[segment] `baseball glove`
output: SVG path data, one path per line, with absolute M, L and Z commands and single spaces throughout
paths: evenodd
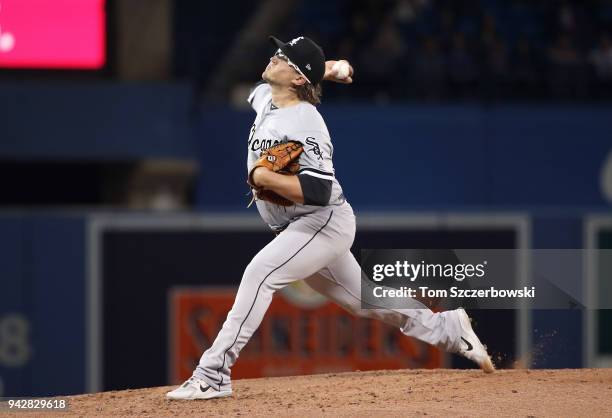
M 257 167 L 265 167 L 274 172 L 285 175 L 296 175 L 300 167 L 297 161 L 300 155 L 303 151 L 303 145 L 295 141 L 289 141 L 289 142 L 276 145 L 265 150 L 258 159 L 249 173 L 248 183 L 253 189 L 253 199 L 264 200 L 282 206 L 291 206 L 296 204 L 290 200 L 285 198 L 270 190 L 266 190 L 256 186 L 251 175 Z
M 278 205 L 287 207 L 295 204 L 292 200 L 287 199 L 271 190 L 267 190 L 260 188 L 254 188 L 254 195 L 255 199 L 267 201 Z M 286 167 L 278 172 L 279 174 L 288 175 L 296 175 L 300 167 L 299 163 L 293 161 Z

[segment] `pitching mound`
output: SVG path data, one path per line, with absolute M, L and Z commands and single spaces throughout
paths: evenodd
M 203 401 L 167 401 L 164 394 L 172 387 L 119 391 L 69 397 L 69 411 L 60 415 L 95 416 L 235 416 L 239 415 L 296 416 L 417 416 L 422 415 L 447 416 L 612 416 L 612 369 L 583 369 L 576 370 L 504 370 L 488 376 L 480 371 L 438 370 L 413 370 L 362 372 L 289 377 L 236 380 L 233 384 L 234 394 L 232 398 Z

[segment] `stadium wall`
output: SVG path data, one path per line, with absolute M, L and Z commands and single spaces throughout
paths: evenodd
M 321 106 L 334 142 L 336 170 L 347 195 L 356 207 L 364 210 L 474 208 L 541 206 L 606 207 L 601 185 L 605 162 L 612 150 L 611 106 L 527 105 L 392 105 L 382 106 L 336 103 Z M 207 210 L 239 210 L 244 207 L 244 173 L 238 169 L 228 173 L 227 167 L 244 166 L 244 147 L 253 119 L 252 110 L 197 104 L 189 84 L 117 84 L 102 82 L 57 84 L 33 83 L 0 85 L 0 114 L 2 118 L 2 139 L 0 143 L 0 159 L 55 159 L 132 160 L 155 157 L 198 160 L 201 168 L 196 197 L 197 208 Z

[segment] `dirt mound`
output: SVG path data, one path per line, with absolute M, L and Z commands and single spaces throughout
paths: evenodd
M 374 416 L 425 416 L 612 416 L 612 369 L 584 369 L 580 370 L 504 370 L 488 376 L 479 371 L 441 370 L 412 370 L 361 372 L 289 377 L 236 380 L 233 384 L 234 396 L 230 398 L 207 401 L 167 401 L 164 394 L 173 387 L 117 391 L 68 397 L 69 411 L 60 415 L 83 416 L 239 416 L 265 415 L 270 416 Z

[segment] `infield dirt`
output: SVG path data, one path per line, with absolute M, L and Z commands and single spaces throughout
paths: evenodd
M 526 417 L 567 416 L 612 417 L 612 369 L 550 370 L 502 370 L 488 375 L 476 370 L 440 370 L 411 370 L 360 372 L 287 377 L 235 380 L 233 384 L 234 397 L 207 401 L 170 401 L 165 398 L 166 392 L 174 387 L 162 387 L 108 392 L 68 397 L 69 410 L 51 414 L 47 416 L 139 416 L 197 416 L 201 417 L 220 416 L 251 416 L 300 417 L 327 416 L 331 417 L 402 416 L 515 416 Z M 25 416 L 21 413 L 14 416 Z

